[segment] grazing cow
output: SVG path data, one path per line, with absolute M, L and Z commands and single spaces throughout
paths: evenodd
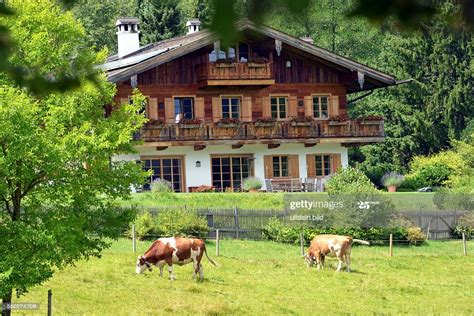
M 167 265 L 171 280 L 175 279 L 173 272 L 173 264 L 184 265 L 193 262 L 194 268 L 193 278 L 196 278 L 197 273 L 199 272 L 201 281 L 203 278 L 203 269 L 201 263 L 202 256 L 205 254 L 208 260 L 216 267 L 216 263 L 208 257 L 204 241 L 200 239 L 185 238 L 177 237 L 171 237 L 169 238 L 161 238 L 155 241 L 145 253 L 143 256 L 139 256 L 136 265 L 136 273 L 138 274 L 142 273 L 147 269 L 152 272 L 152 265 L 156 265 L 160 270 L 160 277 L 163 277 L 163 268 L 165 264 Z
M 336 271 L 340 271 L 344 260 L 345 260 L 347 272 L 350 272 L 350 264 L 351 262 L 350 257 L 352 245 L 353 242 L 362 244 L 369 245 L 369 242 L 351 238 L 353 237 L 334 235 L 318 235 L 313 238 L 307 253 L 304 257 L 308 267 L 311 267 L 316 260 L 317 269 L 324 268 L 325 256 L 333 257 L 337 257 L 339 261 Z

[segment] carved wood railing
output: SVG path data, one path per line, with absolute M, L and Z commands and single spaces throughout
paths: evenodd
M 171 141 L 200 141 L 223 140 L 249 140 L 294 139 L 304 139 L 348 137 L 362 138 L 367 137 L 384 137 L 383 120 L 375 121 L 352 121 L 348 120 L 343 122 L 323 121 L 316 121 L 303 123 L 283 122 L 266 123 L 250 122 L 223 125 L 218 123 L 210 123 L 194 125 L 169 124 L 145 127 L 141 130 L 140 139 L 148 142 Z
M 244 80 L 267 79 L 272 79 L 272 67 L 270 62 L 264 63 L 236 62 L 234 63 L 208 63 L 197 66 L 198 79 L 199 81 L 208 80 Z

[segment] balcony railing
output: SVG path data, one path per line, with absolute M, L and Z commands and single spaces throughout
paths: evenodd
M 255 140 L 296 139 L 337 138 L 379 138 L 384 136 L 383 120 L 377 121 L 345 121 L 341 122 L 325 121 L 316 121 L 303 123 L 285 122 L 262 123 L 256 122 L 243 122 L 235 124 L 227 124 L 211 123 L 191 125 L 173 124 L 168 124 L 144 127 L 141 131 L 139 138 L 147 142 L 188 141 L 238 140 Z
M 272 79 L 272 68 L 270 62 L 262 63 L 241 62 L 227 63 L 214 63 L 207 63 L 199 66 L 197 70 L 198 74 L 198 81 L 219 80 L 265 80 Z

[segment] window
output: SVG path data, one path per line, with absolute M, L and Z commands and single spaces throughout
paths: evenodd
M 286 119 L 286 112 L 287 98 L 285 97 L 271 97 L 271 114 L 272 118 L 279 119 Z
M 317 177 L 323 177 L 331 174 L 331 162 L 330 155 L 316 155 L 315 158 L 315 172 Z
M 214 49 L 209 55 L 209 61 L 211 62 L 215 62 L 219 59 L 225 59 L 226 57 L 226 52 L 221 50 L 218 52 L 217 53 Z
M 168 181 L 172 184 L 173 188 L 176 192 L 182 192 L 182 158 L 152 158 L 150 159 L 142 159 L 142 167 L 144 171 L 154 170 L 153 171 L 152 175 L 146 179 L 146 183 L 143 188 L 145 190 L 150 190 L 152 182 L 158 179 L 163 179 Z
M 223 97 L 221 98 L 222 106 L 222 117 L 225 118 L 233 118 L 240 119 L 240 105 L 241 101 L 240 97 Z
M 225 191 L 226 188 L 231 188 L 236 191 L 241 189 L 242 181 L 252 175 L 251 168 L 251 156 L 223 156 L 221 157 L 212 157 L 211 161 L 212 167 L 212 183 L 216 190 L 221 191 Z
M 274 156 L 272 157 L 273 161 L 273 177 L 277 178 L 280 177 L 287 177 L 289 176 L 288 167 L 288 156 Z
M 314 118 L 328 118 L 328 114 L 329 98 L 328 96 L 313 96 L 313 114 Z
M 250 54 L 249 45 L 246 43 L 239 43 L 239 61 L 242 62 L 246 62 L 249 60 Z
M 174 99 L 175 109 L 175 114 L 176 122 L 178 122 L 182 120 L 183 119 L 190 119 L 194 118 L 194 99 L 190 97 L 180 97 Z

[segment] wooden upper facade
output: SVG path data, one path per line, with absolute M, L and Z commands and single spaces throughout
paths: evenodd
M 178 145 L 194 145 L 196 149 L 210 144 L 230 144 L 237 147 L 249 143 L 266 143 L 271 147 L 283 142 L 302 142 L 309 146 L 324 142 L 338 142 L 349 146 L 381 141 L 384 135 L 382 118 L 373 117 L 362 120 L 349 120 L 347 113 L 347 95 L 354 92 L 370 90 L 395 84 L 395 78 L 321 49 L 315 46 L 272 29 L 265 28 L 263 33 L 248 21 L 242 27 L 242 40 L 223 50 L 210 32 L 203 31 L 153 45 L 121 60 L 113 60 L 104 66 L 111 81 L 117 82 L 116 103 L 126 103 L 132 93 L 132 81 L 148 99 L 145 109 L 149 122 L 142 130 L 140 137 L 149 146 L 164 147 Z

